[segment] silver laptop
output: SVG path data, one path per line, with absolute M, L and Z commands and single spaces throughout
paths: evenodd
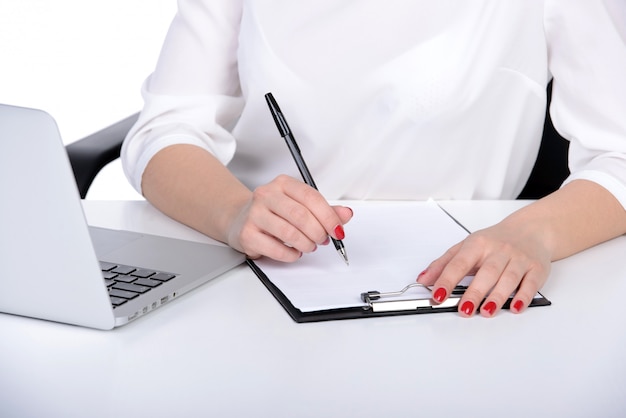
M 244 255 L 226 246 L 199 243 L 131 232 L 89 227 L 86 222 L 72 170 L 55 122 L 52 117 L 43 111 L 4 105 L 0 105 L 0 312 L 101 329 L 110 329 L 127 323 L 153 310 L 242 263 L 245 259 Z

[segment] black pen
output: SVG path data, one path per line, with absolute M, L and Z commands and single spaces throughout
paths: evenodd
M 276 124 L 280 134 L 286 142 L 289 149 L 302 176 L 305 183 L 317 190 L 317 187 L 309 171 L 294 137 L 281 110 L 273 96 L 272 93 L 267 93 L 265 97 L 271 113 Z M 348 266 L 349 263 L 346 251 L 342 241 L 330 237 L 337 251 Z

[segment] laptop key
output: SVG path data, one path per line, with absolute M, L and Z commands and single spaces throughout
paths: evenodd
M 164 282 L 168 281 L 174 278 L 176 276 L 171 274 L 165 273 L 156 273 L 155 275 L 150 277 L 151 279 L 158 280 Z
M 117 265 L 117 264 L 101 261 L 100 262 L 100 267 L 102 271 L 109 271 L 118 266 Z
M 136 268 L 128 266 L 119 265 L 112 270 L 111 269 L 112 272 L 120 274 L 127 275 L 131 273 L 136 270 Z
M 127 299 L 133 299 L 138 296 L 139 296 L 139 294 L 134 292 L 118 289 L 113 288 L 109 290 L 109 296 L 117 297 Z
M 150 287 L 137 285 L 132 283 L 117 283 L 113 285 L 113 289 L 117 289 L 122 290 L 139 293 L 144 293 L 152 289 Z
M 131 273 L 133 277 L 134 276 L 142 278 L 147 278 L 155 274 L 156 272 L 153 270 L 142 269 L 138 269 Z
M 117 282 L 119 282 L 130 283 L 135 281 L 136 279 L 137 281 L 137 277 L 132 276 L 128 275 L 119 275 L 113 279 Z
M 121 298 L 113 296 L 110 296 L 110 298 L 111 302 L 114 307 L 119 306 L 125 303 L 128 299 Z
M 152 287 L 150 288 L 156 287 L 162 284 L 163 282 L 155 280 L 149 279 L 145 279 L 141 278 L 132 283 L 143 286 Z

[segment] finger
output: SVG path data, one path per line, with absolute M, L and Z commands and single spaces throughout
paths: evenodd
M 256 259 L 264 256 L 282 262 L 293 262 L 299 259 L 303 254 L 295 248 L 290 247 L 275 238 L 257 230 L 253 232 L 248 228 L 245 233 L 241 235 L 239 242 L 242 247 L 240 251 L 244 252 L 250 259 Z
M 545 266 L 533 268 L 528 271 L 524 277 L 511 302 L 511 306 L 510 308 L 513 313 L 521 313 L 528 307 L 537 293 L 543 286 L 547 280 L 550 270 L 550 266 L 549 264 Z
M 323 228 L 327 234 L 336 239 L 343 239 L 344 235 L 343 224 L 342 220 L 334 209 L 316 189 L 307 185 L 288 176 L 282 175 L 275 180 L 281 184 L 285 193 L 294 200 L 298 202 L 307 209 Z
M 305 252 L 309 252 L 313 250 L 317 244 L 321 244 L 328 236 L 324 228 L 310 212 L 303 206 L 295 202 L 291 201 L 283 205 L 273 213 L 280 219 L 274 219 L 264 227 L 268 232 L 280 239 L 284 242 L 296 247 Z
M 302 253 L 296 249 L 285 245 L 272 237 L 266 236 L 264 238 L 260 238 L 257 243 L 264 246 L 259 246 L 259 250 L 263 251 L 262 255 L 270 258 L 274 260 L 288 263 L 297 261 L 302 257 Z
M 464 240 L 460 245 L 456 252 L 445 265 L 440 275 L 433 285 L 433 298 L 436 302 L 440 303 L 446 300 L 456 285 L 478 265 L 481 257 L 480 247 L 476 246 L 466 245 L 468 240 Z
M 317 243 L 310 238 L 311 231 L 317 228 L 314 226 L 304 224 L 300 227 L 298 221 L 289 221 L 279 214 L 277 215 L 271 211 L 262 216 L 257 219 L 257 224 L 259 229 L 263 232 L 274 238 L 279 242 L 296 249 L 301 252 L 313 252 L 317 247 Z M 316 225 L 319 232 L 319 236 L 325 239 L 326 235 L 320 225 Z
M 456 255 L 462 244 L 463 243 L 459 243 L 449 249 L 440 257 L 429 264 L 427 268 L 420 273 L 417 278 L 417 282 L 427 286 L 434 284 L 436 280 L 441 274 L 445 267 L 455 255 Z
M 480 309 L 481 316 L 489 317 L 494 316 L 508 300 L 510 296 L 520 284 L 528 268 L 528 262 L 518 259 L 509 260 L 505 268 L 497 279 L 497 282 L 485 299 Z
M 464 293 L 459 303 L 459 313 L 463 316 L 468 317 L 473 315 L 476 310 L 480 305 L 506 270 L 510 259 L 505 254 L 499 253 L 494 253 L 485 260 L 477 271 L 472 281 Z
M 250 214 L 250 218 L 255 220 L 260 229 L 279 239 L 292 245 L 303 251 L 312 251 L 315 243 L 322 243 L 326 238 L 328 234 L 310 210 L 292 197 L 284 189 L 286 184 L 296 183 L 297 187 L 317 193 L 317 191 L 304 184 L 286 176 L 281 176 L 271 183 L 259 187 L 253 191 L 253 199 L 255 203 Z M 307 237 L 306 241 L 298 232 Z M 288 228 L 287 225 L 292 225 L 295 229 Z
M 354 214 L 353 210 L 349 207 L 343 206 L 332 206 L 332 207 L 335 211 L 339 217 L 341 221 L 341 223 L 345 225 L 347 223 L 351 220 Z
M 286 223 L 266 208 L 263 204 L 250 204 L 246 210 L 242 212 L 240 219 L 236 222 L 237 226 L 232 228 L 228 238 L 229 245 L 238 250 L 244 253 L 249 257 L 254 259 L 262 256 L 266 256 L 279 261 L 289 262 L 294 261 L 301 257 L 301 252 L 298 248 L 286 246 L 284 241 L 276 237 L 277 233 L 268 232 L 268 229 L 276 228 L 280 229 L 280 226 L 276 227 L 271 227 L 275 223 Z M 314 243 L 311 248 L 315 249 Z

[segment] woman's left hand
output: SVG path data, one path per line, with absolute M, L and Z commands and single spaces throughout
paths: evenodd
M 420 274 L 417 282 L 432 286 L 434 302 L 440 303 L 447 299 L 456 285 L 467 275 L 475 275 L 458 304 L 460 315 L 467 317 L 471 316 L 479 309 L 483 316 L 490 317 L 496 314 L 513 293 L 516 293 L 511 302 L 511 310 L 516 313 L 523 312 L 546 281 L 551 267 L 551 255 L 547 248 L 541 229 L 510 220 L 506 220 L 498 224 L 471 234 L 465 239 L 451 248 L 442 256 L 431 263 L 425 271 Z

